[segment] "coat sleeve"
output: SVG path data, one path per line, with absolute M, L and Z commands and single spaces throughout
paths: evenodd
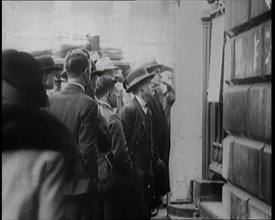
M 130 142 L 130 139 L 129 141 L 132 124 L 131 121 L 132 121 L 131 114 L 131 112 L 129 108 L 124 108 L 126 107 L 122 108 L 121 113 L 121 120 L 124 133 L 125 138 L 129 146 Z
M 81 120 L 81 125 L 79 131 L 79 140 L 80 154 L 82 158 L 86 171 L 91 178 L 97 178 L 98 174 L 97 163 L 98 154 L 97 143 L 98 121 L 98 111 L 97 104 L 92 102 L 93 103 L 89 104 L 84 113 Z
M 110 118 L 109 127 L 112 137 L 112 151 L 114 155 L 116 163 L 117 166 L 119 170 L 124 171 L 128 173 L 132 170 L 132 165 L 129 153 L 127 146 L 127 142 L 126 142 L 122 126 L 121 121 L 118 115 L 112 115 Z
M 127 142 L 128 150 L 133 163 L 135 163 L 135 157 L 133 151 L 133 141 L 131 136 L 134 129 L 133 126 L 133 116 L 130 108 L 124 107 L 121 111 L 121 121 L 124 134 L 126 142 Z
M 109 129 L 108 124 L 105 118 L 100 114 L 98 114 L 99 123 L 98 125 L 97 142 L 98 151 L 101 152 L 105 152 L 110 151 L 111 147 L 111 134 Z

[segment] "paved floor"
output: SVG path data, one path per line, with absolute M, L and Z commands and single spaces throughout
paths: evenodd
M 172 220 L 187 219 L 191 219 L 189 218 L 185 218 L 171 215 L 170 214 L 168 218 L 166 208 L 160 208 L 157 216 L 150 218 L 153 220 Z M 203 219 L 201 218 L 191 218 L 195 220 L 196 219 Z

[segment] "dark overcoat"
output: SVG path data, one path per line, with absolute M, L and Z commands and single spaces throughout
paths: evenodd
M 158 154 L 159 158 L 163 161 L 164 165 L 164 178 L 156 181 L 158 184 L 157 186 L 159 193 L 163 195 L 170 191 L 169 170 L 169 166 L 170 144 L 170 133 L 168 123 L 167 123 L 164 111 L 158 97 L 158 94 L 155 92 L 153 96 L 149 99 L 148 105 L 151 110 L 153 119 L 153 136 L 155 145 L 158 152 Z
M 67 84 L 65 88 L 61 91 L 52 95 L 49 99 L 49 106 L 47 111 L 57 117 L 60 121 L 64 123 L 71 132 L 74 139 L 77 144 L 77 159 L 76 166 L 72 181 L 67 186 L 65 190 L 65 195 L 74 195 L 88 193 L 90 181 L 96 180 L 98 173 L 97 162 L 98 152 L 97 148 L 98 114 L 98 108 L 96 102 L 82 91 L 80 86 L 73 84 Z
M 145 219 L 150 218 L 150 211 L 152 195 L 151 194 L 151 190 L 153 178 L 152 162 L 156 152 L 154 149 L 154 145 L 152 133 L 152 120 L 150 110 L 148 107 L 149 114 L 149 118 L 146 119 L 145 114 L 135 96 L 129 103 L 122 108 L 121 113 L 121 119 L 125 136 L 127 143 L 130 155 L 133 163 L 132 182 L 129 195 L 130 195 L 127 201 L 130 207 L 126 210 L 130 213 L 126 216 L 127 220 L 129 218 Z M 144 138 L 146 134 L 149 140 L 145 147 L 143 144 L 142 145 Z M 150 126 L 148 126 L 148 121 L 150 122 Z M 148 165 L 148 160 L 151 162 Z M 142 165 L 147 164 L 146 167 Z

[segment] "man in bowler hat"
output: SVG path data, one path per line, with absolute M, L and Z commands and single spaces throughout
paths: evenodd
M 125 136 L 132 161 L 133 161 L 132 183 L 127 201 L 128 207 L 126 209 L 127 219 L 151 219 L 151 204 L 153 180 L 153 174 L 152 165 L 156 151 L 155 153 L 152 131 L 152 115 L 150 109 L 146 106 L 152 93 L 151 80 L 155 75 L 149 75 L 145 68 L 137 68 L 129 73 L 126 79 L 126 92 L 130 92 L 133 93 L 134 97 L 130 102 L 121 109 L 121 118 Z
M 98 110 L 97 104 L 92 98 L 85 94 L 85 87 L 87 87 L 90 81 L 91 75 L 91 64 L 85 53 L 79 48 L 67 53 L 65 60 L 65 67 L 68 77 L 67 85 L 58 93 L 53 94 L 49 99 L 49 106 L 47 110 L 65 124 L 69 128 L 73 135 L 74 140 L 78 144 L 77 149 L 77 159 L 76 170 L 72 179 L 66 186 L 64 190 L 65 198 L 65 203 L 66 219 L 80 220 L 85 219 L 94 219 L 96 211 L 96 180 L 98 176 L 97 157 L 98 159 L 97 140 L 98 122 L 97 118 Z

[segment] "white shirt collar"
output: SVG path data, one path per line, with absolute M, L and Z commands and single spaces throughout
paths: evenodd
M 140 98 L 142 97 L 136 96 L 135 96 L 141 106 L 141 107 L 145 114 L 147 113 L 147 103 L 143 100 L 145 99 Z
M 68 82 L 68 84 L 73 84 L 79 86 L 82 90 L 84 94 L 85 90 L 85 89 L 83 85 L 79 83 L 72 81 L 69 79 Z
M 107 106 L 111 109 L 113 108 L 110 106 L 111 105 L 106 102 L 99 100 L 99 103 Z

